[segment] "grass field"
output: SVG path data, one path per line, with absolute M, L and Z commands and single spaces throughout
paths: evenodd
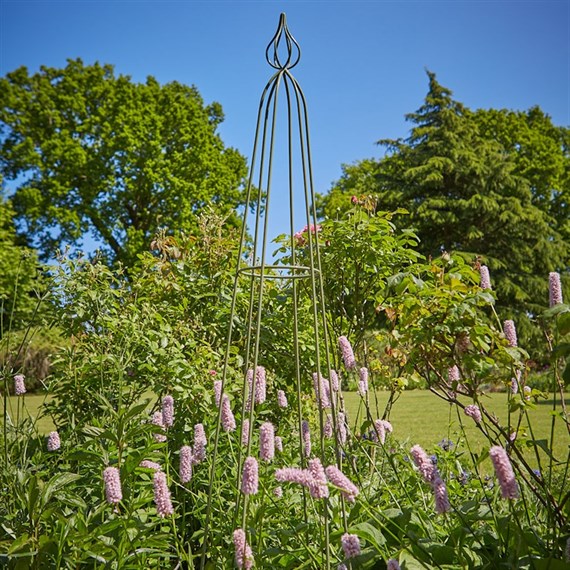
M 410 446 L 418 443 L 428 451 L 444 438 L 448 438 L 457 444 L 462 436 L 456 412 L 446 403 L 428 391 L 416 390 L 404 392 L 392 408 L 390 419 L 394 429 L 394 437 L 403 442 L 407 440 Z M 541 400 L 529 413 L 534 440 L 550 439 L 552 400 Z M 20 409 L 21 417 L 30 417 L 36 419 L 40 433 L 47 433 L 55 427 L 48 416 L 41 417 L 40 409 L 46 397 L 42 395 L 26 395 L 24 399 L 25 409 Z M 562 421 L 558 419 L 556 423 L 554 455 L 558 460 L 566 460 L 569 452 L 570 438 Z M 507 422 L 507 394 L 493 393 L 484 399 L 485 405 L 496 414 L 501 422 Z M 360 424 L 363 419 L 364 408 L 359 409 L 360 398 L 356 392 L 345 392 L 344 396 L 351 426 L 359 419 Z M 484 437 L 470 418 L 463 417 L 466 432 L 474 451 L 479 451 L 485 443 Z M 379 414 L 373 413 L 374 419 L 382 414 L 388 399 L 388 392 L 377 392 Z M 17 399 L 12 397 L 8 399 L 8 412 L 13 419 L 17 416 Z M 532 438 L 528 423 L 524 418 L 519 431 Z M 370 397 L 371 408 L 376 411 L 376 403 L 373 393 Z M 566 404 L 570 409 L 570 394 L 566 394 Z
M 427 450 L 433 449 L 444 437 L 456 443 L 463 437 L 456 411 L 447 403 L 428 391 L 424 390 L 405 391 L 393 407 L 389 417 L 394 429 L 394 437 L 401 441 L 408 440 L 410 445 L 419 444 Z M 545 439 L 550 440 L 552 399 L 539 401 L 529 413 L 531 429 L 535 440 Z M 556 421 L 554 455 L 558 460 L 566 461 L 570 447 L 570 437 L 561 419 Z M 502 423 L 507 423 L 507 393 L 493 393 L 483 399 L 484 405 L 495 414 Z M 471 418 L 463 416 L 465 431 L 474 451 L 480 451 L 486 440 Z M 348 414 L 352 426 L 358 417 L 361 424 L 364 411 L 363 406 L 358 413 L 361 398 L 356 392 L 346 392 L 344 396 Z M 387 403 L 389 394 L 385 392 L 377 392 L 379 415 L 373 414 L 374 419 L 381 416 Z M 529 439 L 533 439 L 528 422 L 524 418 L 518 433 L 525 433 Z M 375 395 L 370 394 L 370 405 L 372 410 L 376 411 Z M 570 408 L 570 394 L 565 394 L 566 405 Z M 516 417 L 513 413 L 510 420 L 515 421 Z

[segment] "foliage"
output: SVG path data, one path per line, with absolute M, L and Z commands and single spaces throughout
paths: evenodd
M 230 214 L 243 200 L 242 182 L 246 172 L 245 160 L 236 150 L 225 147 L 216 131 L 224 116 L 218 102 L 205 106 L 196 88 L 173 82 L 161 86 L 152 76 L 143 84 L 133 83 L 129 77 L 115 74 L 111 65 L 85 65 L 78 59 L 69 61 L 64 69 L 43 67 L 32 76 L 23 66 L 0 79 L 0 124 L 3 129 L 1 171 L 7 180 L 24 180 L 16 189 L 13 199 L 19 227 L 29 240 L 38 246 L 45 258 L 52 259 L 56 250 L 66 244 L 78 245 L 89 234 L 101 242 L 107 258 L 129 267 L 135 262 L 139 253 L 148 249 L 151 239 L 160 228 L 190 232 L 196 228 L 197 214 L 210 204 L 223 214 Z M 232 214 L 228 222 L 236 226 L 237 218 Z
M 9 201 L 1 197 L 0 202 L 0 305 L 1 312 L 0 333 L 0 339 L 9 331 L 25 328 L 38 308 L 39 301 L 46 292 L 46 283 L 43 277 L 43 271 L 33 250 L 18 243 L 13 220 L 14 213 Z
M 233 282 L 234 270 L 229 262 L 236 254 L 236 238 L 223 229 L 226 218 L 209 210 L 199 216 L 195 235 L 175 237 L 162 232 L 151 242 L 156 255 L 148 252 L 140 256 L 137 269 L 131 271 L 128 280 L 123 269 L 112 269 L 98 259 L 93 262 L 82 259 L 63 258 L 56 271 L 54 296 L 58 301 L 58 313 L 62 328 L 73 341 L 59 354 L 50 390 L 59 397 L 51 406 L 58 425 L 88 421 L 99 413 L 92 403 L 98 394 L 116 405 L 119 391 L 131 405 L 149 391 L 159 396 L 173 389 L 192 393 L 192 398 L 201 398 L 197 388 L 208 380 L 207 371 L 218 366 L 226 335 L 227 304 Z
M 358 197 L 373 196 L 381 210 L 407 209 L 409 216 L 395 216 L 394 223 L 400 227 L 411 227 L 420 239 L 419 252 L 436 258 L 443 251 L 460 253 L 472 260 L 479 258 L 491 268 L 499 301 L 497 308 L 503 318 L 516 318 L 521 336 L 536 353 L 541 343 L 540 333 L 532 319 L 545 309 L 547 297 L 542 276 L 551 271 L 560 271 L 566 284 L 570 252 L 568 233 L 568 129 L 554 126 L 549 118 L 537 108 L 518 113 L 498 110 L 472 111 L 451 97 L 451 91 L 438 83 L 434 74 L 428 71 L 429 89 L 424 104 L 415 112 L 405 116 L 414 125 L 407 139 L 379 141 L 388 151 L 379 161 L 368 160 L 346 167 L 342 178 L 328 196 L 320 199 L 320 210 L 330 218 L 347 209 L 350 195 Z
M 418 241 L 412 231 L 397 231 L 392 221 L 394 216 L 405 214 L 400 210 L 393 213 L 375 211 L 375 202 L 368 200 L 354 201 L 353 207 L 336 220 L 324 220 L 310 244 L 307 231 L 294 241 L 296 262 L 306 266 L 310 265 L 312 248 L 314 258 L 317 238 L 319 243 L 319 259 L 323 282 L 324 305 L 327 309 L 327 325 L 331 339 L 335 339 L 344 334 L 351 337 L 354 350 L 364 364 L 375 372 L 381 372 L 380 356 L 384 349 L 375 339 L 374 332 L 386 326 L 385 314 L 378 310 L 385 298 L 387 284 L 390 277 L 415 263 L 421 257 L 414 249 Z M 285 236 L 280 236 L 276 241 L 281 245 L 277 252 L 283 256 L 283 262 L 292 264 L 291 241 Z M 299 284 L 299 301 L 309 303 L 312 296 L 311 286 L 306 281 Z M 338 359 L 336 347 L 332 345 L 329 350 Z
M 389 214 L 372 214 L 360 204 L 341 221 L 328 221 L 313 233 L 285 239 L 282 254 L 302 264 L 312 250 L 328 270 L 336 266 L 344 277 L 341 288 L 333 279 L 324 283 L 337 315 L 326 317 L 331 327 L 352 325 L 352 334 L 357 338 L 363 303 L 366 319 L 375 318 L 373 336 L 365 337 L 382 360 L 391 398 L 383 414 L 373 409 L 369 392 L 361 390 L 361 422 L 343 422 L 338 412 L 346 413 L 342 394 L 329 385 L 331 404 L 328 408 L 308 377 L 314 363 L 307 352 L 300 355 L 282 354 L 289 340 L 292 279 L 284 279 L 285 285 L 267 284 L 258 361 L 266 367 L 266 399 L 247 410 L 248 389 L 240 356 L 252 349 L 247 323 L 258 309 L 246 313 L 253 290 L 245 260 L 237 282 L 226 265 L 237 245 L 220 230 L 224 219 L 209 214 L 193 237 L 158 235 L 153 246 L 159 255 L 144 254 L 129 280 L 103 264 L 67 259 L 58 277 L 62 327 L 74 334 L 71 346 L 62 354 L 50 386 L 56 398 L 52 408 L 62 447 L 49 451 L 25 412 L 25 397 L 18 398 L 18 414 L 5 423 L 0 485 L 9 492 L 1 505 L 0 558 L 8 567 L 227 568 L 236 566 L 232 532 L 243 527 L 258 568 L 333 568 L 344 562 L 353 569 L 384 568 L 389 557 L 397 559 L 403 568 L 562 568 L 568 525 L 570 457 L 554 457 L 554 428 L 550 440 L 536 440 L 531 429 L 534 400 L 546 396 L 538 391 L 524 392 L 526 351 L 509 344 L 494 311 L 495 293 L 478 287 L 478 271 L 461 257 L 446 255 L 423 262 L 413 249 L 414 236 L 394 231 Z M 448 401 L 460 427 L 475 420 L 465 415 L 466 402 L 480 407 L 481 419 L 477 424 L 487 443 L 481 453 L 473 451 L 465 431 L 458 442 L 443 441 L 428 448 L 430 468 L 437 469 L 439 490 L 445 488 L 450 504 L 435 497 L 436 479 L 422 474 L 408 445 L 398 442 L 398 424 L 380 434 L 377 419 L 390 420 L 390 411 L 407 379 L 422 378 L 434 395 Z M 567 357 L 568 307 L 560 303 L 544 314 L 544 326 L 551 343 L 552 420 L 569 428 L 568 416 L 556 397 L 564 386 L 562 359 Z M 325 483 L 327 498 L 315 497 L 314 475 L 308 487 L 276 480 L 278 467 L 304 468 L 317 457 L 324 466 L 337 466 L 359 490 L 350 496 L 329 475 Z M 502 499 L 500 482 L 491 473 L 488 458 L 492 445 L 503 447 L 514 470 L 519 498 Z M 486 408 L 485 393 L 491 383 L 510 387 L 518 369 L 523 370 L 518 393 L 510 393 L 506 423 Z M 271 421 L 284 446 L 272 459 L 261 459 L 261 424 Z M 155 471 L 142 461 L 156 462 L 166 477 L 173 513 L 163 513 L 153 482 Z M 259 489 L 246 497 L 241 486 L 246 455 L 259 458 Z M 217 406 L 212 381 L 220 379 L 237 427 L 219 428 L 224 412 Z M 227 302 L 235 303 L 236 332 L 228 362 L 220 362 L 228 323 Z M 110 502 L 102 473 L 109 465 L 118 469 L 123 497 Z M 150 420 L 156 412 L 161 419 L 160 397 L 174 396 L 174 420 L 168 428 Z M 348 560 L 340 545 L 345 532 L 359 537 L 361 552 Z M 182 479 L 181 446 L 190 445 L 195 453 L 190 480 Z M 298 394 L 291 386 L 295 364 L 286 358 L 302 361 L 303 389 Z M 198 457 L 195 425 L 202 422 L 207 440 L 205 458 Z M 312 319 L 305 306 L 310 291 L 298 296 L 300 328 Z M 361 378 L 359 350 L 357 368 L 338 371 L 347 386 Z M 307 454 L 301 418 L 307 420 L 313 444 Z M 289 407 L 278 406 L 277 390 L 285 390 Z M 248 444 L 243 443 L 245 418 L 251 419 Z M 364 275 L 371 287 L 352 290 Z M 458 367 L 459 379 L 449 379 L 448 368 Z M 530 466 L 529 452 L 539 465 L 539 474 Z M 359 253 L 350 258 L 349 239 Z M 333 429 L 327 432 L 325 420 L 330 417 Z

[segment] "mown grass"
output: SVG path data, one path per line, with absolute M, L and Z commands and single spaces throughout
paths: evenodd
M 392 407 L 390 419 L 394 429 L 394 437 L 401 441 L 408 440 L 409 445 L 419 444 L 427 450 L 432 450 L 444 437 L 459 445 L 468 438 L 472 451 L 478 453 L 488 444 L 484 436 L 471 418 L 462 415 L 461 420 L 464 426 L 465 436 L 461 428 L 456 409 L 427 390 L 405 391 Z M 528 419 L 524 416 L 518 431 L 519 437 L 549 442 L 552 422 L 552 399 L 538 401 L 528 412 Z M 555 422 L 554 457 L 560 461 L 566 461 L 570 448 L 570 440 L 567 430 L 561 418 Z M 507 393 L 492 393 L 482 399 L 484 406 L 494 413 L 503 425 L 508 421 Z M 345 392 L 344 396 L 348 414 L 351 425 L 362 424 L 364 411 L 360 396 L 355 392 Z M 370 394 L 370 406 L 373 411 L 373 418 L 382 417 L 389 396 L 389 392 L 377 392 L 378 414 L 376 412 L 376 399 L 374 394 Z M 570 407 L 570 394 L 565 394 L 566 407 Z M 511 422 L 517 422 L 518 413 L 511 415 Z M 559 400 L 556 410 L 560 410 Z
M 55 427 L 50 416 L 46 415 L 42 408 L 43 404 L 50 398 L 44 394 L 27 394 L 22 397 L 8 397 L 7 402 L 8 414 L 11 422 L 15 424 L 18 419 L 28 419 L 36 423 L 39 433 L 46 434 L 53 430 Z M 0 425 L 3 424 L 4 413 L 0 419 Z
M 411 445 L 418 444 L 430 451 L 442 440 L 446 438 L 461 445 L 467 435 L 472 451 L 479 453 L 487 443 L 483 435 L 472 420 L 466 416 L 461 417 L 464 426 L 465 436 L 460 426 L 459 419 L 454 408 L 428 391 L 423 390 L 405 391 L 391 408 L 390 420 L 394 428 L 394 437 Z M 524 417 L 519 430 L 519 437 L 549 442 L 552 416 L 552 399 L 538 401 L 528 413 L 528 419 Z M 46 399 L 45 395 L 30 394 L 20 400 L 20 417 L 32 418 L 37 424 L 40 433 L 47 433 L 55 428 L 51 418 L 41 413 L 41 407 Z M 565 461 L 570 451 L 570 438 L 562 420 L 558 419 L 555 424 L 554 457 L 560 461 Z M 491 393 L 482 400 L 486 407 L 494 413 L 502 423 L 507 423 L 507 393 Z M 361 399 L 356 392 L 345 392 L 344 397 L 351 425 L 361 424 L 364 418 L 364 409 L 361 405 Z M 379 392 L 370 395 L 370 404 L 374 418 L 381 417 L 389 397 L 388 392 Z M 18 398 L 10 397 L 8 401 L 8 414 L 15 420 L 17 413 Z M 570 394 L 565 394 L 566 405 L 570 408 Z M 517 415 L 512 413 L 510 421 L 516 421 Z

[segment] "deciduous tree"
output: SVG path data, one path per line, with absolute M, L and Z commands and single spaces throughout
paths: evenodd
M 148 248 L 153 235 L 161 228 L 191 232 L 196 225 L 197 215 L 206 205 L 213 205 L 221 213 L 230 213 L 243 202 L 243 182 L 246 171 L 245 159 L 234 149 L 225 147 L 216 131 L 224 116 L 218 102 L 205 106 L 197 88 L 174 82 L 163 85 L 150 76 L 144 84 L 133 82 L 128 76 L 116 75 L 111 65 L 84 65 L 80 59 L 69 61 L 64 69 L 41 67 L 39 72 L 31 74 L 23 66 L 0 79 L 1 171 L 7 179 L 17 183 L 13 199 L 19 229 L 39 248 L 44 257 L 53 257 L 56 249 L 68 244 L 79 245 L 88 232 L 101 242 L 109 260 L 132 265 L 141 251 Z M 235 216 L 229 222 L 237 225 L 239 219 Z

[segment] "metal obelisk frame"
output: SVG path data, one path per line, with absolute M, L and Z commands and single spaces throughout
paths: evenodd
M 242 231 L 231 306 L 221 388 L 223 394 L 230 379 L 229 366 L 235 330 L 236 302 L 240 285 L 246 280 L 249 284 L 249 308 L 244 332 L 245 348 L 243 356 L 242 419 L 247 418 L 247 450 L 239 449 L 235 506 L 234 523 L 247 533 L 249 495 L 240 495 L 240 489 L 244 456 L 251 456 L 255 411 L 255 405 L 245 406 L 249 397 L 252 401 L 256 390 L 257 374 L 253 372 L 252 383 L 248 386 L 247 371 L 257 371 L 260 359 L 260 334 L 263 316 L 265 284 L 271 279 L 285 280 L 289 283 L 292 300 L 292 322 L 291 357 L 295 362 L 295 386 L 290 388 L 296 390 L 299 437 L 299 461 L 304 468 L 307 460 L 303 451 L 301 398 L 302 372 L 300 362 L 298 300 L 299 296 L 298 280 L 307 280 L 312 302 L 312 319 L 311 332 L 314 339 L 314 351 L 315 373 L 321 378 L 321 370 L 325 370 L 328 378 L 331 367 L 325 315 L 324 297 L 312 171 L 307 107 L 304 95 L 291 70 L 300 60 L 300 47 L 288 30 L 285 14 L 281 14 L 277 31 L 266 49 L 266 60 L 276 71 L 267 84 L 261 96 L 247 188 Z M 279 94 L 282 89 L 285 97 L 287 183 L 289 196 L 289 263 L 267 262 L 268 223 L 271 218 L 272 184 Z M 212 496 L 217 480 L 216 470 L 222 419 L 222 406 L 220 404 L 211 458 L 208 500 L 200 567 L 205 567 L 208 548 L 216 523 L 212 511 Z M 323 567 L 330 568 L 329 524 L 325 500 L 322 507 L 323 529 Z M 298 244 L 294 234 L 298 228 L 296 224 L 307 226 L 305 247 L 308 252 L 308 263 L 298 265 Z M 244 262 L 248 227 L 253 233 L 253 246 L 248 264 Z M 320 455 L 324 458 L 323 425 L 323 409 L 318 405 L 320 429 Z M 295 215 L 295 194 L 303 194 L 304 207 L 301 216 Z M 336 433 L 335 401 L 332 401 L 332 416 Z M 321 383 L 317 381 L 317 399 L 320 398 Z M 248 215 L 256 216 L 249 227 Z

